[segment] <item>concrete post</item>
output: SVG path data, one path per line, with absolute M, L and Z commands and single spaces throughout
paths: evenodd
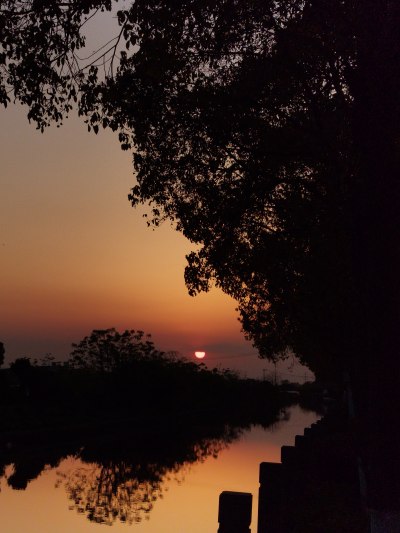
M 258 517 L 258 533 L 283 533 L 282 522 L 283 484 L 282 473 L 282 463 L 262 462 L 260 466 L 259 483 L 260 481 L 259 494 Z
M 293 464 L 296 460 L 298 454 L 298 450 L 295 448 L 297 447 L 284 445 L 281 448 L 281 462 L 284 464 Z
M 239 492 L 224 491 L 220 494 L 219 501 L 219 509 L 218 516 L 219 526 L 218 533 L 251 533 L 250 527 L 252 510 L 252 494 Z

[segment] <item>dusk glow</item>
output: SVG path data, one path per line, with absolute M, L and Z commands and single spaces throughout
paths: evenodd
M 21 356 L 42 358 L 49 351 L 57 360 L 66 360 L 71 350 L 71 343 L 77 342 L 93 330 L 114 327 L 120 331 L 127 329 L 140 329 L 151 335 L 158 348 L 165 351 L 175 351 L 214 364 L 216 360 L 248 377 L 260 378 L 274 369 L 270 363 L 257 357 L 257 352 L 244 337 L 237 319 L 237 302 L 217 288 L 193 297 L 189 296 L 184 280 L 185 256 L 197 248 L 166 222 L 154 232 L 148 227 L 143 216 L 147 207 L 132 208 L 126 196 L 136 183 L 131 152 L 121 150 L 117 134 L 107 129 L 96 135 L 89 133 L 83 119 L 72 112 L 61 128 L 52 125 L 42 134 L 27 119 L 28 108 L 16 104 L 5 109 L 1 107 L 0 153 L 2 164 L 0 179 L 0 251 L 1 273 L 0 339 L 6 347 L 6 365 Z M 84 26 L 88 49 L 94 50 L 118 32 L 117 19 L 106 14 Z
M 73 112 L 62 128 L 50 127 L 42 134 L 26 119 L 27 109 L 17 105 L 0 110 L 2 125 L 0 133 L 2 166 L 0 181 L 0 259 L 2 266 L 0 289 L 2 304 L 0 308 L 0 339 L 6 346 L 6 364 L 21 356 L 40 357 L 49 352 L 58 360 L 66 360 L 73 344 L 96 328 L 141 329 L 151 334 L 156 345 L 163 350 L 189 354 L 205 361 L 226 360 L 226 366 L 260 379 L 270 363 L 258 359 L 256 350 L 244 338 L 237 316 L 235 301 L 217 288 L 192 298 L 184 283 L 185 256 L 195 247 L 167 222 L 155 231 L 148 228 L 143 217 L 146 207 L 133 209 L 126 196 L 136 183 L 132 165 L 132 154 L 121 150 L 117 135 L 108 130 L 95 135 L 87 132 L 87 126 Z M 104 27 L 98 34 L 93 28 L 92 47 L 108 33 Z M 198 345 L 206 347 L 206 352 L 200 356 L 195 353 Z M 105 16 L 104 25 L 114 23 Z
M 240 331 L 234 300 L 217 288 L 193 298 L 188 294 L 184 281 L 185 256 L 194 246 L 167 223 L 153 232 L 142 217 L 144 209 L 133 209 L 127 199 L 127 193 L 135 182 L 130 155 L 121 150 L 117 140 L 109 131 L 97 135 L 89 134 L 77 118 L 71 117 L 61 129 L 51 128 L 41 135 L 27 120 L 23 109 L 16 107 L 0 111 L 3 127 L 0 134 L 2 163 L 0 209 L 1 237 L 0 241 L 1 277 L 0 339 L 6 346 L 6 363 L 22 356 L 41 357 L 50 351 L 57 360 L 66 360 L 73 342 L 77 342 L 96 328 L 141 329 L 151 334 L 155 343 L 164 351 L 175 350 L 183 354 L 194 354 L 199 345 L 207 345 L 205 360 L 245 353 L 247 357 L 229 360 L 229 365 L 261 378 L 265 362 L 258 359 L 255 351 Z M 17 156 L 22 148 L 26 157 Z

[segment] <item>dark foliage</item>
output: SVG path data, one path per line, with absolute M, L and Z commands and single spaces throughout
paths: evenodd
M 150 361 L 162 362 L 172 355 L 157 350 L 151 340 L 151 335 L 145 335 L 143 331 L 127 330 L 121 333 L 112 328 L 105 330 L 94 330 L 91 335 L 86 337 L 77 344 L 73 344 L 73 349 L 68 362 L 71 367 L 75 368 L 88 369 L 97 372 L 105 372 L 122 371 L 126 368 L 137 362 Z
M 85 62 L 80 60 L 76 51 L 84 45 L 84 21 L 98 10 L 110 10 L 112 1 L 32 2 L 3 2 L 0 12 L 3 50 L 1 56 L 1 101 L 6 104 L 11 95 L 30 106 L 29 117 L 42 128 L 53 120 L 61 121 L 75 99 L 90 128 L 109 127 L 118 132 L 123 150 L 133 147 L 138 182 L 130 196 L 132 204 L 151 202 L 153 209 L 149 222 L 156 225 L 166 218 L 173 220 L 179 230 L 200 247 L 189 255 L 185 278 L 191 294 L 208 289 L 213 282 L 237 300 L 244 330 L 265 357 L 276 358 L 290 345 L 309 366 L 323 376 L 341 371 L 344 366 L 360 367 L 356 351 L 368 359 L 373 353 L 393 350 L 398 303 L 398 281 L 394 274 L 399 263 L 397 209 L 399 200 L 397 143 L 399 71 L 398 6 L 390 1 L 267 1 L 141 0 L 117 14 L 121 33 Z M 106 65 L 101 76 L 97 63 Z
M 76 97 L 79 110 L 96 132 L 102 126 L 118 131 L 123 149 L 133 147 L 138 183 L 130 193 L 131 204 L 152 203 L 151 225 L 169 218 L 199 248 L 188 256 L 186 279 L 191 294 L 208 289 L 212 281 L 237 300 L 243 328 L 264 356 L 275 358 L 289 345 L 317 374 L 332 376 L 349 367 L 360 412 L 365 413 L 364 425 L 373 420 L 381 445 L 369 444 L 371 470 L 381 463 L 376 451 L 384 447 L 396 462 L 398 442 L 388 428 L 397 415 L 400 388 L 399 339 L 400 196 L 399 167 L 400 3 L 387 0 L 292 0 L 288 2 L 221 0 L 139 0 L 118 15 L 120 33 L 108 48 L 82 65 L 75 51 L 83 44 L 81 23 L 98 8 L 111 8 L 111 1 L 32 2 L 1 2 L 0 101 L 5 104 L 12 95 L 29 106 L 29 117 L 41 127 L 63 117 Z M 104 78 L 95 63 L 103 55 L 107 66 Z M 119 44 L 120 60 L 118 68 L 114 59 Z
M 132 204 L 151 203 L 150 225 L 169 219 L 198 247 L 189 256 L 185 276 L 191 294 L 208 289 L 213 282 L 237 300 L 244 331 L 265 357 L 276 358 L 289 346 L 320 376 L 334 376 L 349 368 L 363 422 L 371 479 L 387 478 L 400 471 L 398 455 L 399 440 L 390 430 L 400 402 L 399 324 L 400 308 L 400 183 L 399 179 L 400 3 L 389 0 L 251 0 L 138 0 L 117 15 L 121 30 L 110 45 L 82 64 L 75 51 L 84 45 L 82 23 L 98 9 L 111 9 L 112 1 L 3 1 L 0 10 L 0 102 L 6 105 L 12 96 L 29 106 L 29 117 L 42 129 L 51 121 L 61 121 L 75 99 L 90 128 L 109 127 L 119 133 L 122 149 L 133 148 L 138 183 L 129 194 Z M 378 437 L 379 447 L 366 429 L 372 419 Z M 385 449 L 392 460 L 382 464 L 379 449 Z M 383 484 L 375 481 L 379 502 L 379 489 Z M 96 66 L 100 58 L 104 74 Z M 117 68 L 116 51 L 121 56 Z

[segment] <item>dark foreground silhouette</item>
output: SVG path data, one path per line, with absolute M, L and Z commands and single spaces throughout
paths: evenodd
M 81 459 L 82 464 L 73 464 L 68 470 L 58 474 L 58 485 L 65 489 L 71 502 L 71 508 L 85 515 L 88 520 L 99 523 L 110 524 L 117 520 L 130 523 L 139 521 L 150 513 L 157 499 L 162 497 L 166 481 L 171 478 L 182 479 L 188 466 L 211 456 L 215 457 L 255 422 L 267 427 L 285 417 L 285 412 L 276 405 L 264 410 L 264 414 L 232 415 L 220 414 L 213 417 L 209 412 L 185 413 L 172 412 L 169 416 L 155 416 L 151 418 L 116 420 L 106 420 L 101 427 L 59 428 L 15 432 L 8 435 L 14 440 L 4 443 L 0 471 L 3 476 L 1 481 L 16 490 L 25 490 L 31 480 L 35 479 L 47 467 L 57 467 L 63 459 L 70 457 Z M 12 464 L 12 470 L 6 467 Z

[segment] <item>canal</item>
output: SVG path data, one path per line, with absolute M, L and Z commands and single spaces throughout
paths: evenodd
M 64 457 L 49 459 L 49 463 L 36 468 L 30 462 L 29 453 L 19 465 L 7 464 L 0 482 L 0 504 L 3 533 L 93 533 L 109 530 L 113 533 L 217 533 L 218 497 L 222 490 L 250 492 L 253 496 L 253 510 L 252 533 L 256 532 L 259 463 L 263 461 L 280 462 L 280 446 L 293 444 L 295 436 L 316 420 L 319 416 L 296 405 L 286 409 L 279 421 L 267 428 L 256 425 L 246 429 L 225 429 L 222 437 L 205 439 L 178 453 L 179 459 L 170 460 L 171 452 L 144 459 L 144 455 L 137 454 L 131 461 L 126 453 L 117 457 L 101 451 L 101 442 L 97 453 L 81 451 Z M 181 439 L 178 434 L 175 444 L 179 448 Z

